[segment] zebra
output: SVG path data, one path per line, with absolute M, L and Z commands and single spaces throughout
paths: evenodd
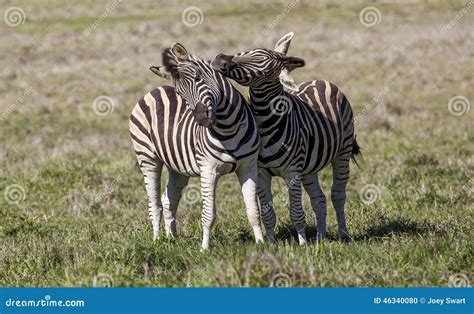
M 303 59 L 286 55 L 294 34 L 291 32 L 282 37 L 276 44 L 274 50 L 257 49 L 232 55 L 218 54 L 211 63 L 213 68 L 242 85 L 249 86 L 249 102 L 258 125 L 262 143 L 262 147 L 259 154 L 259 195 L 262 218 L 269 238 L 274 242 L 274 230 L 276 223 L 271 186 L 271 176 L 283 177 L 288 188 L 290 204 L 290 218 L 297 231 L 300 245 L 306 243 L 305 224 L 305 214 L 302 208 L 301 194 L 303 185 L 311 200 L 311 204 L 316 216 L 317 239 L 326 239 L 326 198 L 320 187 L 317 173 L 331 162 L 333 173 L 333 183 L 331 189 L 331 197 L 337 216 L 339 236 L 343 242 L 350 239 L 347 229 L 344 208 L 346 197 L 346 187 L 349 176 L 349 161 L 360 154 L 360 148 L 355 137 L 353 113 L 349 102 L 345 95 L 332 83 L 322 80 L 309 81 L 296 85 L 289 72 L 306 64 Z
M 163 213 L 166 236 L 177 237 L 176 213 L 183 189 L 187 186 L 189 177 L 199 176 L 203 202 L 201 221 L 203 230 L 202 250 L 208 250 L 211 229 L 216 217 L 215 192 L 219 177 L 227 173 L 236 172 L 240 184 L 248 218 L 253 230 L 256 242 L 263 242 L 263 237 L 260 225 L 257 190 L 258 178 L 257 160 L 260 143 L 256 122 L 245 99 L 224 76 L 211 68 L 209 62 L 189 54 L 181 44 L 176 43 L 162 52 L 163 65 L 150 67 L 151 71 L 162 78 L 171 79 L 173 86 L 165 86 L 154 89 L 138 101 L 129 117 L 129 131 L 140 169 L 143 173 L 145 185 L 149 201 L 149 213 L 152 224 L 154 241 L 159 237 L 161 217 Z M 160 201 L 160 179 L 163 166 L 167 167 L 169 174 L 169 180 Z

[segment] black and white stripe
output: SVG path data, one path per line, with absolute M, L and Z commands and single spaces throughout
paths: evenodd
M 262 216 L 267 232 L 271 238 L 276 223 L 271 190 L 271 176 L 282 176 L 287 183 L 290 199 L 290 217 L 298 232 L 300 244 L 306 243 L 305 226 L 305 217 L 301 200 L 301 188 L 302 184 L 310 196 L 312 206 L 316 214 L 318 237 L 322 238 L 326 237 L 326 198 L 319 185 L 317 173 L 331 162 L 333 170 L 333 183 L 331 191 L 331 198 L 337 214 L 339 232 L 342 239 L 348 239 L 344 210 L 347 183 L 349 176 L 349 160 L 360 152 L 354 134 L 353 114 L 350 103 L 342 92 L 334 85 L 326 81 L 317 80 L 303 83 L 297 86 L 288 73 L 296 68 L 304 66 L 304 61 L 299 58 L 285 56 L 294 33 L 286 34 L 277 44 L 275 50 L 257 49 L 232 56 L 218 55 L 212 62 L 213 67 L 242 85 L 249 86 L 250 104 L 259 128 L 262 144 L 259 156 L 259 196 L 262 208 Z M 290 90 L 285 92 L 284 87 Z
M 201 181 L 201 190 L 203 201 L 202 221 L 203 229 L 202 249 L 207 249 L 209 244 L 210 230 L 214 222 L 216 213 L 215 198 L 215 187 L 220 176 L 235 171 L 240 182 L 249 220 L 253 228 L 257 243 L 263 240 L 259 222 L 259 214 L 257 198 L 257 182 L 258 178 L 257 161 L 260 143 L 256 123 L 244 98 L 230 83 L 227 79 L 210 67 L 208 62 L 187 54 L 186 50 L 180 44 L 175 44 L 163 53 L 163 66 L 150 68 L 153 72 L 162 77 L 171 78 L 174 87 L 166 86 L 156 88 L 139 100 L 132 112 L 129 122 L 129 129 L 139 165 L 144 175 L 145 184 L 149 200 L 149 210 L 155 240 L 159 235 L 161 215 L 163 211 L 166 235 L 176 236 L 176 212 L 181 196 L 190 176 L 199 176 Z M 165 191 L 160 201 L 160 179 L 163 166 L 168 167 L 169 180 Z

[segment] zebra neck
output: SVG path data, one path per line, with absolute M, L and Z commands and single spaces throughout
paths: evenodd
M 253 108 L 261 110 L 266 108 L 270 106 L 271 101 L 277 97 L 282 96 L 284 92 L 283 87 L 278 78 L 276 80 L 268 81 L 262 83 L 258 85 L 251 86 L 249 90 L 249 101 Z
M 226 86 L 222 89 L 225 93 L 217 107 L 216 118 L 216 124 L 212 128 L 211 134 L 218 135 L 225 135 L 234 134 L 238 131 L 241 126 L 241 123 L 235 123 L 244 119 L 247 119 L 248 109 L 245 105 L 245 100 L 241 94 L 234 88 L 229 84 L 229 86 Z

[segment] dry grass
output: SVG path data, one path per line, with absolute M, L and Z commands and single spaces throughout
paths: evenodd
M 26 12 L 26 22 L 17 28 L 1 24 L 0 94 L 0 143 L 0 191 L 4 194 L 14 183 L 24 190 L 23 199 L 16 203 L 3 196 L 0 201 L 0 286 L 90 286 L 96 275 L 119 286 L 267 286 L 272 284 L 302 286 L 447 286 L 452 276 L 462 276 L 472 283 L 473 153 L 472 110 L 459 116 L 449 113 L 448 102 L 453 96 L 462 95 L 473 102 L 473 8 L 443 36 L 442 30 L 465 6 L 464 2 L 381 2 L 299 3 L 283 16 L 284 8 L 293 2 L 207 2 L 198 4 L 204 15 L 203 23 L 189 28 L 181 21 L 181 12 L 189 5 L 183 1 L 170 4 L 121 2 L 102 20 L 108 6 L 105 2 L 76 2 L 69 8 L 53 0 L 47 3 L 31 1 L 14 3 Z M 181 238 L 175 241 L 163 239 L 153 244 L 147 219 L 146 198 L 140 171 L 136 168 L 127 128 L 128 116 L 137 99 L 155 86 L 167 84 L 148 71 L 148 67 L 159 62 L 160 50 L 176 41 L 183 43 L 190 52 L 209 59 L 219 52 L 232 53 L 260 46 L 271 48 L 284 33 L 295 31 L 290 54 L 304 58 L 308 66 L 293 73 L 297 82 L 313 79 L 327 79 L 338 85 L 350 99 L 357 117 L 357 134 L 365 156 L 360 168 L 354 167 L 349 185 L 348 221 L 353 240 L 348 246 L 336 242 L 335 212 L 329 207 L 329 241 L 300 248 L 294 240 L 288 214 L 282 203 L 277 204 L 279 246 L 255 246 L 252 242 L 236 178 L 230 175 L 221 181 L 218 190 L 218 222 L 213 234 L 211 253 L 199 254 L 199 204 L 180 206 L 178 223 Z M 366 28 L 359 22 L 359 12 L 368 5 L 376 6 L 381 13 L 380 24 Z M 114 99 L 114 111 L 100 117 L 92 109 L 93 100 L 102 94 Z M 363 203 L 359 194 L 368 183 L 377 185 L 377 200 L 370 204 Z M 322 172 L 324 190 L 329 192 L 330 170 Z M 308 226 L 313 224 L 314 216 L 305 197 Z M 281 180 L 275 180 L 275 195 L 285 194 Z M 83 32 L 97 20 L 100 24 L 88 36 Z M 277 20 L 275 27 L 264 34 L 264 29 Z M 2 13 L 13 4 L 1 3 Z M 314 227 L 308 227 L 309 234 L 314 236 Z

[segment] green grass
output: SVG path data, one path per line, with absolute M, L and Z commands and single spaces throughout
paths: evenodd
M 462 95 L 473 103 L 472 50 L 468 39 L 473 22 L 466 17 L 441 38 L 436 33 L 462 9 L 461 3 L 373 3 L 382 13 L 382 21 L 372 28 L 361 26 L 358 15 L 365 2 L 337 5 L 302 3 L 288 13 L 267 37 L 260 32 L 284 9 L 282 3 L 234 4 L 199 4 L 205 16 L 201 25 L 189 29 L 181 23 L 180 14 L 187 4 L 183 2 L 160 11 L 154 4 L 139 5 L 124 2 L 87 38 L 81 32 L 107 8 L 103 2 L 78 3 L 66 12 L 52 2 L 48 5 L 25 1 L 19 4 L 27 13 L 26 23 L 14 29 L 2 26 L 0 86 L 0 129 L 0 286 L 292 286 L 449 286 L 459 277 L 466 284 L 473 283 L 473 154 L 472 110 L 460 116 L 450 114 L 447 105 L 452 96 Z M 352 242 L 345 244 L 339 243 L 334 208 L 328 203 L 328 240 L 315 242 L 314 216 L 307 195 L 303 200 L 311 243 L 298 247 L 286 205 L 287 194 L 282 179 L 274 179 L 273 189 L 278 217 L 276 246 L 254 244 L 235 175 L 224 176 L 219 182 L 217 194 L 218 218 L 212 233 L 210 252 L 201 253 L 200 204 L 181 204 L 178 213 L 178 239 L 161 238 L 153 242 L 142 175 L 136 164 L 127 129 L 129 115 L 135 102 L 154 86 L 167 83 L 149 74 L 148 65 L 159 63 L 159 48 L 174 41 L 180 41 L 193 53 L 209 59 L 219 52 L 232 53 L 258 46 L 272 47 L 278 38 L 289 30 L 296 33 L 290 53 L 305 58 L 307 66 L 293 73 L 297 82 L 318 78 L 333 81 L 347 94 L 357 116 L 373 101 L 374 92 L 389 89 L 358 121 L 356 128 L 364 156 L 358 168 L 352 164 L 346 211 Z M 91 102 L 100 95 L 113 96 L 115 105 L 113 112 L 103 116 L 94 115 Z M 369 204 L 363 202 L 360 195 L 369 184 L 376 186 L 375 201 Z M 331 169 L 326 169 L 319 175 L 329 202 Z M 35 91 L 19 103 L 18 98 L 31 85 Z M 20 194 L 6 195 L 16 187 Z M 165 172 L 161 183 L 167 184 Z M 189 184 L 199 183 L 194 177 Z M 230 23 L 240 27 L 226 27 Z

